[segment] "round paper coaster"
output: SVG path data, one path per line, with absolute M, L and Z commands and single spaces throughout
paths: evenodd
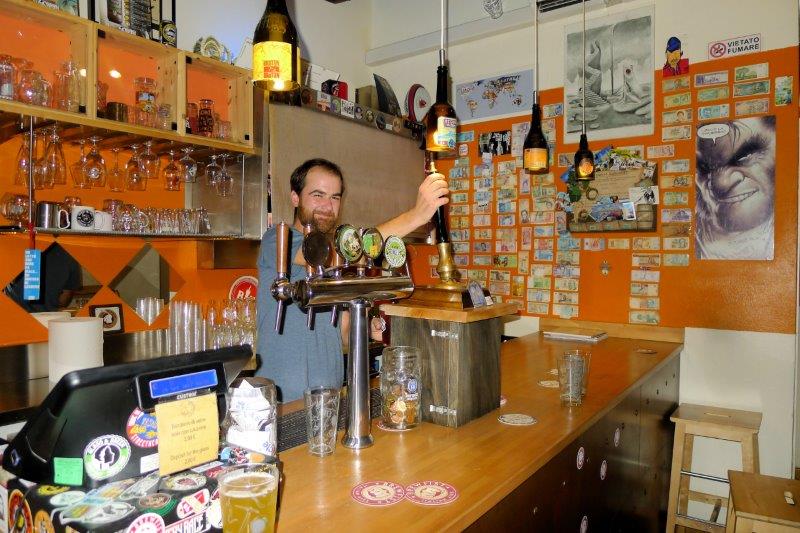
M 443 505 L 448 504 L 454 501 L 458 498 L 458 492 L 452 485 L 438 481 L 429 480 L 414 483 L 405 487 L 405 498 L 414 503 L 425 505 Z
M 403 487 L 401 485 L 388 481 L 370 481 L 361 483 L 354 487 L 351 492 L 351 497 L 359 503 L 369 506 L 387 506 L 397 503 L 402 500 L 405 494 Z
M 502 406 L 506 405 L 507 401 L 507 399 L 505 395 L 500 395 L 500 399 L 499 403 L 501 407 Z
M 376 426 L 380 429 L 384 431 L 391 432 L 405 432 L 410 430 L 412 428 L 398 429 L 389 427 L 384 424 L 382 420 L 381 420 L 377 422 Z
M 503 414 L 498 417 L 498 419 L 501 423 L 509 425 L 535 425 L 538 421 L 533 417 L 528 415 L 522 414 Z
M 558 388 L 560 383 L 556 380 L 540 380 L 537 385 L 547 388 Z

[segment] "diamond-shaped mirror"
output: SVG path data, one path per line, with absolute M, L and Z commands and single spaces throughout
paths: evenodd
M 68 311 L 74 314 L 83 307 L 101 288 L 100 283 L 71 255 L 61 246 L 57 243 L 52 243 L 42 254 L 42 262 L 40 296 L 38 300 L 23 300 L 23 271 L 18 275 L 3 289 L 4 293 L 24 309 L 29 312 L 39 312 Z
M 157 317 L 184 283 L 183 279 L 151 245 L 147 244 L 133 257 L 126 266 L 112 281 L 109 286 L 127 304 L 148 324 L 152 324 Z

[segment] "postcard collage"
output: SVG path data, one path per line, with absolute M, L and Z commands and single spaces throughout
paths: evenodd
M 655 203 L 656 232 L 570 233 L 567 214 L 571 212 L 569 178 L 575 148 L 564 129 L 566 101 L 542 105 L 543 129 L 550 145 L 550 173 L 534 176 L 522 169 L 522 147 L 529 125 L 529 114 L 511 120 L 462 123 L 457 137 L 458 156 L 439 165 L 449 181 L 451 196 L 449 208 L 450 235 L 462 280 L 477 280 L 497 300 L 517 303 L 523 315 L 581 318 L 581 256 L 607 251 L 627 251 L 630 255 L 629 292 L 618 296 L 626 300 L 629 323 L 656 325 L 661 324 L 661 275 L 664 269 L 684 269 L 694 262 L 714 260 L 773 260 L 774 198 L 775 150 L 775 108 L 792 104 L 794 77 L 771 75 L 769 62 L 757 62 L 727 69 L 714 69 L 714 60 L 694 65 L 691 71 L 658 79 L 652 92 L 654 101 L 642 115 L 651 114 L 653 135 L 593 140 L 591 125 L 588 132 L 598 169 L 615 170 L 636 164 L 650 169 L 657 185 L 631 190 L 629 198 L 618 199 L 622 204 Z M 737 173 L 773 175 L 746 189 Z M 435 278 L 436 254 L 428 256 L 428 273 Z M 738 208 L 752 197 L 761 198 L 746 209 Z M 752 163 L 762 170 L 743 169 Z M 591 272 L 592 283 L 600 274 Z

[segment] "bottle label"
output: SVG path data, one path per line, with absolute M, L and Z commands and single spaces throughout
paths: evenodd
M 524 157 L 523 165 L 525 169 L 534 171 L 545 170 L 547 167 L 547 150 L 543 148 L 529 148 L 524 150 L 523 159 Z
M 437 124 L 437 128 L 433 140 L 435 145 L 442 147 L 446 147 L 450 149 L 455 149 L 456 143 L 456 130 L 458 123 L 457 118 L 445 117 L 438 117 Z
M 282 42 L 270 41 L 255 43 L 253 50 L 253 73 L 254 81 L 275 81 L 280 80 L 287 81 L 291 80 L 292 72 L 292 49 L 291 44 Z

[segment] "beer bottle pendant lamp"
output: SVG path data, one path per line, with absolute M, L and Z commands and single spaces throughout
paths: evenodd
M 455 111 L 448 100 L 449 70 L 446 60 L 445 41 L 445 0 L 441 0 L 441 34 L 439 54 L 439 65 L 437 69 L 437 85 L 436 100 L 428 111 L 423 120 L 426 130 L 426 138 L 425 149 L 430 152 L 450 152 L 456 149 L 456 130 L 458 123 Z
M 296 30 L 288 12 L 285 0 L 268 0 L 266 8 L 255 30 L 253 40 L 253 80 L 255 84 L 264 88 L 269 91 L 290 91 L 296 89 L 300 86 L 300 52 Z
M 523 145 L 523 168 L 531 174 L 543 174 L 548 172 L 548 149 L 547 140 L 543 132 L 541 122 L 541 114 L 538 95 L 538 0 L 534 0 L 534 44 L 533 93 L 532 113 L 530 126 Z
M 579 147 L 574 156 L 574 170 L 577 180 L 582 181 L 590 181 L 594 179 L 595 168 L 594 155 L 589 148 L 586 130 L 586 28 L 586 10 L 585 6 L 586 0 L 582 0 L 583 10 L 583 29 L 582 36 L 583 58 L 582 81 L 583 85 L 582 92 L 582 126 Z

